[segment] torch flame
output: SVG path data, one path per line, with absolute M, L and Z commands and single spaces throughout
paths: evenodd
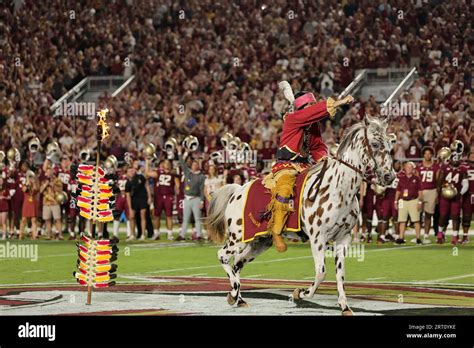
M 102 140 L 103 140 L 109 136 L 109 127 L 106 122 L 107 112 L 108 114 L 109 110 L 107 107 L 106 109 L 102 109 L 97 112 L 97 116 L 99 117 L 99 120 L 97 124 L 99 126 L 101 126 L 102 134 Z

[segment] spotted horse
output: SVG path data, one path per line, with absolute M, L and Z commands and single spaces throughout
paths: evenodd
M 293 293 L 294 300 L 311 299 L 326 276 L 325 253 L 328 243 L 332 241 L 335 246 L 335 257 L 338 300 L 343 315 L 354 315 L 347 302 L 344 286 L 345 269 L 344 264 L 346 251 L 351 241 L 351 231 L 359 214 L 359 205 L 356 195 L 362 182 L 370 172 L 375 174 L 377 183 L 385 186 L 390 184 L 395 178 L 390 152 L 392 147 L 391 139 L 386 133 L 388 124 L 386 120 L 366 116 L 364 120 L 348 129 L 339 146 L 336 156 L 328 158 L 311 168 L 303 188 L 300 227 L 309 239 L 315 266 L 315 280 L 308 289 L 295 289 Z M 227 296 L 228 304 L 243 307 L 248 306 L 241 294 L 240 272 L 245 265 L 253 260 L 272 245 L 272 237 L 261 236 L 247 243 L 242 241 L 242 214 L 246 192 L 251 182 L 241 186 L 234 184 L 226 185 L 215 193 L 211 201 L 206 223 L 209 237 L 216 242 L 224 242 L 223 246 L 218 252 L 218 258 L 230 280 L 231 290 Z

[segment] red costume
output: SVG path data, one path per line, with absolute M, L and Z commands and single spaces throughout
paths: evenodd
M 286 118 L 284 122 L 280 140 L 279 148 L 276 155 L 278 161 L 271 170 L 274 172 L 289 166 L 288 161 L 300 163 L 308 163 L 308 155 L 309 153 L 315 162 L 320 160 L 328 155 L 328 150 L 321 137 L 320 121 L 329 116 L 334 115 L 335 109 L 333 108 L 334 100 L 330 98 L 328 100 L 315 103 L 303 109 L 287 114 Z

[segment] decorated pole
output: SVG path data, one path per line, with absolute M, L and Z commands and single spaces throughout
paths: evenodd
M 106 122 L 106 117 L 109 109 L 105 109 L 98 112 L 97 135 L 97 144 L 96 161 L 95 165 L 81 164 L 77 167 L 76 177 L 80 187 L 76 196 L 76 205 L 80 210 L 79 214 L 84 218 L 91 221 L 91 229 L 90 238 L 81 234 L 81 239 L 85 244 L 76 243 L 79 258 L 77 263 L 78 271 L 73 273 L 79 284 L 83 285 L 87 287 L 87 305 L 91 304 L 93 288 L 102 288 L 115 285 L 115 281 L 110 281 L 117 276 L 113 273 L 117 270 L 117 265 L 110 263 L 117 259 L 118 248 L 116 245 L 119 239 L 103 239 L 95 240 L 97 227 L 99 223 L 105 223 L 113 220 L 112 207 L 114 203 L 114 196 L 113 183 L 100 166 L 100 154 L 102 141 L 109 136 L 109 128 Z

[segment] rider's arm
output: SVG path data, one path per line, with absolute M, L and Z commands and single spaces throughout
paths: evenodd
M 352 96 L 348 96 L 341 100 L 335 100 L 329 97 L 327 100 L 318 102 L 301 110 L 296 111 L 288 116 L 285 122 L 289 122 L 299 126 L 306 126 L 318 121 L 322 120 L 328 116 L 334 117 L 336 112 L 336 108 L 342 105 L 350 103 L 354 100 Z

